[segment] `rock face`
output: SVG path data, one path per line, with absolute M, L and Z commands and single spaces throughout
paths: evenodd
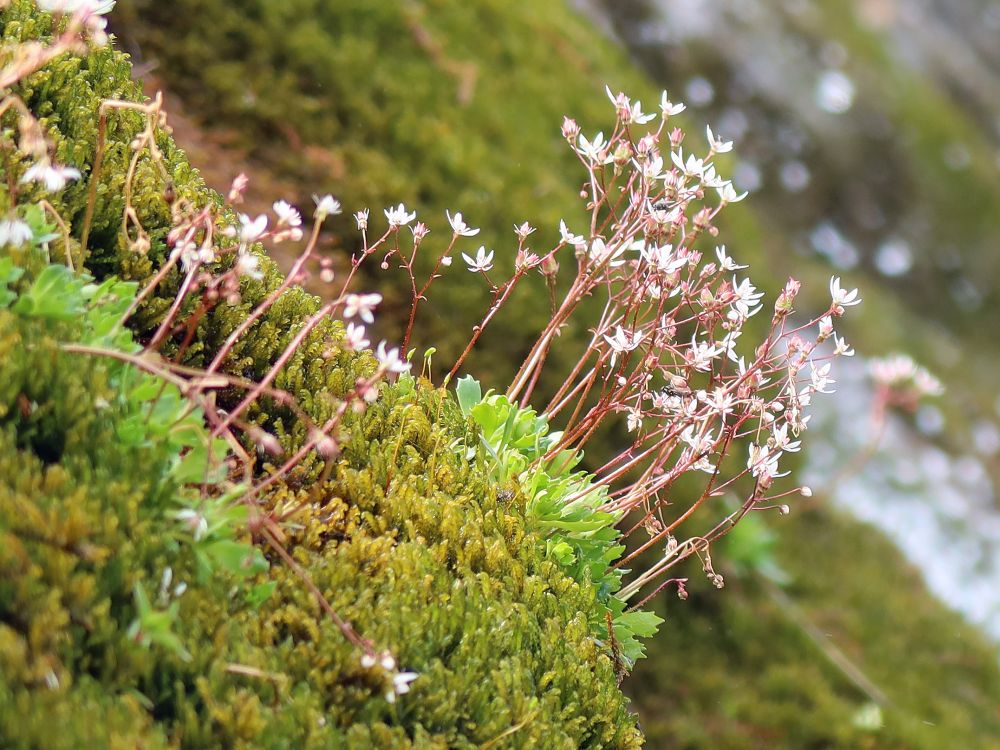
M 72 274 L 58 274 L 68 299 L 79 297 L 81 313 L 46 317 L 0 308 L 0 744 L 4 747 L 324 747 L 640 747 L 641 737 L 616 682 L 612 660 L 595 644 L 587 623 L 597 592 L 566 577 L 524 523 L 522 502 L 514 495 L 499 500 L 483 466 L 452 446 L 477 439 L 450 395 L 406 377 L 384 388 L 377 403 L 345 423 L 341 456 L 326 474 L 307 461 L 262 499 L 266 509 L 301 505 L 288 528 L 287 550 L 336 610 L 367 640 L 392 652 L 399 668 L 418 673 L 407 694 L 387 702 L 393 668 L 367 667 L 289 567 L 276 558 L 249 583 L 274 585 L 270 596 L 248 596 L 247 581 L 217 571 L 207 576 L 184 550 L 175 504 L 182 482 L 174 471 L 181 449 L 165 437 L 125 440 L 150 419 L 119 365 L 66 352 L 60 345 L 85 339 L 105 313 L 119 315 L 135 287 L 108 282 L 96 299 Z M 13 91 L 44 124 L 59 162 L 79 168 L 84 179 L 50 200 L 79 240 L 95 152 L 100 101 L 139 98 L 125 55 L 102 48 L 80 58 L 65 55 L 23 81 Z M 84 267 L 99 281 L 115 277 L 144 281 L 163 263 L 171 217 L 163 177 L 145 157 L 138 164 L 134 203 L 152 244 L 147 254 L 136 254 L 120 235 L 124 175 L 141 117 L 127 112 L 112 114 Z M 342 349 L 339 323 L 316 328 L 277 378 L 314 420 L 322 421 L 373 360 Z M 225 365 L 232 372 L 257 377 L 268 369 L 319 301 L 292 287 L 250 332 Z M 263 260 L 264 279 L 245 284 L 239 306 L 219 306 L 199 324 L 185 360 L 196 365 L 209 357 L 252 307 L 281 282 L 277 268 Z M 16 0 L 0 11 L 3 42 L 51 38 L 53 20 L 26 0 Z M 175 199 L 218 203 L 168 136 L 160 140 Z M 302 443 L 305 429 L 282 406 L 263 401 L 248 418 L 278 435 L 287 449 Z M 180 280 L 171 275 L 133 321 L 141 340 L 158 323 Z M 159 613 L 157 591 L 172 628 L 158 639 L 129 625 L 143 621 L 143 602 Z M 23 298 L 40 275 L 38 258 L 15 256 L 25 271 L 12 289 Z M 6 187 L 20 177 L 6 161 L 0 183 Z M 9 208 L 15 197 L 0 186 L 0 207 Z

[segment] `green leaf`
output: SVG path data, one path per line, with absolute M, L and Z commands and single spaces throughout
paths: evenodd
M 245 597 L 248 605 L 253 609 L 257 609 L 272 596 L 277 586 L 277 581 L 268 581 L 253 586 L 249 589 Z
M 210 559 L 217 564 L 218 568 L 239 577 L 248 577 L 267 570 L 269 566 L 259 549 L 248 544 L 230 540 L 219 540 L 205 546 L 205 552 Z
M 85 308 L 80 282 L 67 267 L 57 264 L 52 264 L 43 269 L 32 285 L 18 300 L 13 308 L 14 312 L 27 317 L 37 317 L 56 320 L 72 320 L 83 314 Z
M 24 269 L 16 266 L 10 257 L 0 258 L 0 309 L 8 307 L 17 296 L 9 287 L 17 281 L 24 274 Z
M 471 376 L 467 375 L 458 380 L 456 386 L 456 393 L 463 415 L 468 416 L 471 412 L 471 408 L 482 401 L 482 391 L 480 383 Z

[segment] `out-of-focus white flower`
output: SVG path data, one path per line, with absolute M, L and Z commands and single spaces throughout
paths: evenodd
M 910 357 L 904 354 L 896 354 L 873 360 L 869 363 L 869 370 L 875 382 L 885 387 L 899 390 L 908 389 L 912 390 L 915 397 L 932 396 L 940 395 L 944 391 L 943 384 L 927 370 L 919 365 Z
M 259 258 L 256 254 L 249 252 L 241 252 L 236 263 L 236 272 L 238 276 L 246 276 L 258 280 L 262 279 L 264 275 L 259 266 Z
M 398 228 L 407 224 L 416 217 L 416 212 L 407 212 L 404 204 L 400 203 L 395 207 L 384 209 L 384 213 L 387 219 L 390 229 Z
M 27 169 L 21 179 L 21 183 L 34 181 L 43 184 L 48 192 L 55 192 L 63 189 L 69 180 L 80 179 L 81 173 L 76 168 L 54 165 L 47 159 L 43 159 Z
M 446 209 L 446 216 L 455 234 L 457 235 L 469 237 L 477 235 L 481 230 L 478 228 L 470 228 L 463 219 L 462 213 L 457 211 L 453 217 Z
M 316 204 L 315 218 L 319 221 L 323 221 L 329 216 L 341 214 L 342 210 L 340 202 L 331 195 L 327 194 L 320 197 L 314 195 L 314 201 Z
M 480 246 L 477 251 L 475 257 L 470 257 L 467 253 L 462 253 L 462 257 L 466 263 L 470 272 L 485 272 L 491 270 L 494 256 L 494 251 L 487 252 L 484 246 Z
M 292 206 L 286 201 L 280 200 L 273 203 L 273 209 L 278 218 L 279 225 L 285 225 L 291 227 L 300 227 L 302 222 L 301 216 L 298 210 Z
M 247 214 L 239 214 L 239 219 L 241 226 L 239 236 L 241 243 L 248 244 L 255 242 L 265 233 L 268 221 L 267 215 L 260 215 L 255 219 L 251 219 Z
M 174 513 L 174 517 L 188 528 L 192 533 L 195 541 L 200 541 L 208 533 L 208 524 L 206 518 L 200 513 L 192 509 L 183 509 Z
M 0 246 L 9 245 L 14 247 L 18 247 L 33 239 L 33 233 L 29 225 L 25 222 L 17 218 L 0 220 Z
M 105 14 L 111 11 L 115 4 L 115 0 L 37 0 L 38 7 L 48 12 L 71 14 L 81 11 L 99 15 Z
M 399 354 L 399 348 L 388 349 L 385 340 L 378 345 L 376 352 L 376 357 L 383 371 L 390 373 L 403 373 L 409 371 L 410 367 L 410 363 L 402 360 Z
M 382 295 L 377 293 L 361 294 L 352 294 L 346 295 L 343 314 L 344 318 L 351 318 L 357 316 L 367 323 L 370 324 L 374 322 L 374 311 L 377 306 L 382 300 Z
M 370 341 L 365 337 L 366 332 L 364 326 L 356 324 L 353 322 L 348 322 L 345 329 L 344 342 L 345 348 L 354 351 L 361 351 L 365 349 L 370 345 Z

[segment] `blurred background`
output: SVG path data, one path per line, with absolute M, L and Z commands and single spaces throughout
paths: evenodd
M 652 748 L 1000 748 L 1000 510 L 994 484 L 1000 479 L 1000 118 L 1000 3 L 989 0 L 577 0 L 563 1 L 357 0 L 177 0 L 171 3 L 120 2 L 110 23 L 150 91 L 165 90 L 175 136 L 212 185 L 223 191 L 241 170 L 250 175 L 249 212 L 282 197 L 307 209 L 313 193 L 333 192 L 346 211 L 324 240 L 324 253 L 341 264 L 358 242 L 350 213 L 368 206 L 376 223 L 383 207 L 403 201 L 444 242 L 450 233 L 443 210 L 461 210 L 484 244 L 502 258 L 514 255 L 513 224 L 537 225 L 539 248 L 558 237 L 558 222 L 583 216 L 577 193 L 582 173 L 558 131 L 563 115 L 571 115 L 589 135 L 613 123 L 605 83 L 655 108 L 662 88 L 689 107 L 680 120 L 699 149 L 705 124 L 736 145 L 720 169 L 751 197 L 725 211 L 720 238 L 772 299 L 789 274 L 803 280 L 802 314 L 825 308 L 831 273 L 860 288 L 865 303 L 844 320 L 842 331 L 859 354 L 837 364 L 838 394 L 818 403 L 797 478 L 815 488 L 814 497 L 794 501 L 790 516 L 754 514 L 712 555 L 728 586 L 719 592 L 693 567 L 688 602 L 665 598 L 655 604 L 666 623 L 626 685 Z M 893 412 L 880 432 L 870 420 L 874 391 L 865 362 L 895 352 L 907 352 L 942 379 L 946 392 L 911 412 Z M 529 287 L 484 340 L 469 368 L 488 386 L 501 387 L 547 313 L 544 295 Z M 456 275 L 437 289 L 416 341 L 448 363 L 469 334 L 455 323 L 484 309 L 485 291 Z M 388 319 L 399 318 L 409 297 L 396 278 L 374 277 L 365 282 L 385 294 Z

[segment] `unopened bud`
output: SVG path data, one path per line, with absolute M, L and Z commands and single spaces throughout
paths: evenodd
M 561 130 L 564 137 L 571 142 L 575 141 L 580 132 L 579 125 L 572 119 L 568 117 L 564 117 Z
M 812 489 L 808 486 L 804 486 L 800 488 L 800 494 L 804 497 L 812 497 L 813 493 Z

